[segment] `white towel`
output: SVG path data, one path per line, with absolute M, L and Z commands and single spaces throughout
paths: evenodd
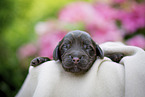
M 76 75 L 65 71 L 62 67 L 60 62 L 52 61 L 46 62 L 36 67 L 34 67 L 30 66 L 29 71 L 29 73 L 22 87 L 16 96 L 17 97 L 144 97 L 145 95 L 145 51 L 140 48 L 132 46 L 127 46 L 121 43 L 118 43 L 109 42 L 105 43 L 100 45 L 100 46 L 103 50 L 105 54 L 117 52 L 121 52 L 126 56 L 118 63 L 112 62 L 110 59 L 105 57 L 104 59 L 97 59 L 89 71 L 82 75 Z

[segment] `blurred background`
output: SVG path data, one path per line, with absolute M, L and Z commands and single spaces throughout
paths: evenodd
M 73 30 L 80 30 L 87 31 L 98 44 L 100 44 L 109 41 L 120 41 L 128 45 L 133 45 L 145 49 L 145 4 L 144 0 L 0 0 L 0 93 L 1 97 L 12 97 L 16 95 L 28 73 L 28 70 L 30 62 L 33 58 L 39 56 L 43 56 L 48 57 L 52 59 L 52 54 L 55 47 L 65 34 Z

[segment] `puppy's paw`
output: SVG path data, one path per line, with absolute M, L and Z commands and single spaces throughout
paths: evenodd
M 34 58 L 31 62 L 30 65 L 35 67 L 41 64 L 42 63 L 47 62 L 45 61 L 50 61 L 50 59 L 46 57 L 38 57 Z
M 120 53 L 115 53 L 111 54 L 107 54 L 106 57 L 108 57 L 113 61 L 119 63 L 120 61 L 124 56 L 124 54 Z

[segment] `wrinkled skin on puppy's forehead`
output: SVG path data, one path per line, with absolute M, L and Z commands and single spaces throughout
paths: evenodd
M 74 38 L 78 37 L 79 38 L 81 36 L 86 37 L 84 38 L 90 39 L 91 37 L 87 32 L 76 30 L 77 31 L 72 31 L 66 34 L 64 38 L 72 37 L 76 37 Z
M 87 32 L 76 30 L 77 31 L 72 31 L 65 35 L 65 36 L 61 42 L 67 42 L 68 41 L 72 43 L 73 42 L 84 42 L 88 44 L 90 43 L 91 45 L 92 41 L 92 38 L 91 37 Z

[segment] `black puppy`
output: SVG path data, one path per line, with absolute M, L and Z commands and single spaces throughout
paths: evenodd
M 103 59 L 104 55 L 101 49 L 91 38 L 89 34 L 83 31 L 75 30 L 77 31 L 72 31 L 67 34 L 59 43 L 56 47 L 53 53 L 53 59 L 55 60 L 59 60 L 62 64 L 62 66 L 66 71 L 74 73 L 84 73 L 88 71 L 91 67 L 96 59 L 99 58 Z M 32 66 L 36 66 L 42 63 L 50 60 L 49 58 L 45 57 L 37 57 L 32 60 L 31 63 Z M 121 61 L 120 60 L 123 56 L 123 54 L 113 54 L 111 55 L 106 55 L 109 57 L 114 61 L 117 62 Z

